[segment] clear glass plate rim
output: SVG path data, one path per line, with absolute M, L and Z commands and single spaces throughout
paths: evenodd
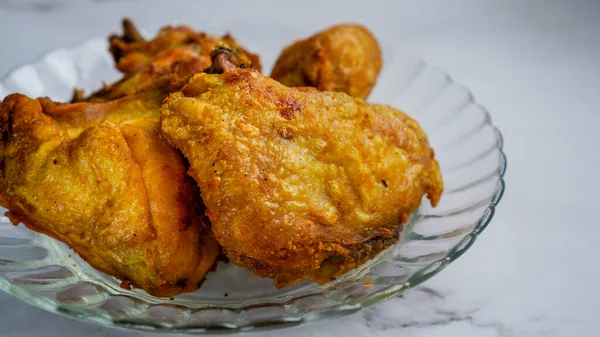
M 496 148 L 500 155 L 500 163 L 498 167 L 498 185 L 493 194 L 490 202 L 472 230 L 466 236 L 450 249 L 445 256 L 434 261 L 402 283 L 390 286 L 372 294 L 360 302 L 353 305 L 341 304 L 337 306 L 313 311 L 294 317 L 286 317 L 284 321 L 278 321 L 262 325 L 253 325 L 249 327 L 244 327 L 233 324 L 224 324 L 212 326 L 194 326 L 188 325 L 181 327 L 164 324 L 143 324 L 118 320 L 100 315 L 83 307 L 61 304 L 14 285 L 4 277 L 0 275 L 0 289 L 38 308 L 72 318 L 105 326 L 163 333 L 221 334 L 250 331 L 264 331 L 296 326 L 328 318 L 337 317 L 348 315 L 397 296 L 401 293 L 422 283 L 437 274 L 467 251 L 485 229 L 494 216 L 496 208 L 503 196 L 505 189 L 505 182 L 504 177 L 507 167 L 507 163 L 502 133 L 492 122 L 491 116 L 487 109 L 477 102 L 471 91 L 455 81 L 444 71 L 439 69 L 445 74 L 450 85 L 458 85 L 466 89 L 469 95 L 469 103 L 475 104 L 481 107 L 486 115 L 486 121 L 483 126 L 491 126 L 496 134 L 497 144 Z M 103 37 L 92 37 L 78 42 L 69 46 L 56 48 L 45 52 L 31 61 L 14 67 L 3 76 L 1 84 L 5 83 L 8 78 L 16 71 L 25 66 L 37 64 L 53 53 L 76 50 L 86 44 L 106 39 Z M 420 57 L 403 49 L 402 53 L 419 60 L 423 67 L 438 68 L 429 64 Z M 242 311 L 246 308 L 239 308 L 234 311 Z M 290 302 L 296 301 L 294 297 Z M 283 305 L 288 303 L 279 303 Z

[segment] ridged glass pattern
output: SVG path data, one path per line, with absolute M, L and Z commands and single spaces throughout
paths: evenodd
M 404 229 L 401 241 L 358 270 L 353 271 L 322 287 L 308 282 L 277 290 L 269 279 L 253 278 L 248 270 L 220 262 L 216 272 L 212 272 L 199 291 L 166 299 L 152 297 L 142 291 L 121 289 L 118 281 L 93 269 L 64 244 L 41 234 L 30 231 L 22 225 L 12 226 L 6 217 L 0 217 L 0 288 L 30 303 L 49 311 L 102 324 L 154 331 L 195 333 L 244 331 L 292 326 L 324 318 L 346 315 L 395 296 L 435 275 L 467 250 L 491 220 L 504 189 L 503 175 L 506 167 L 501 134 L 493 124 L 487 110 L 475 102 L 469 90 L 452 82 L 447 74 L 406 53 L 396 52 L 386 63 L 370 101 L 390 104 L 416 118 L 428 134 L 442 169 L 446 187 L 439 206 L 432 209 L 426 200 Z M 20 67 L 11 72 L 0 85 L 0 99 L 13 91 L 33 96 L 48 96 L 56 100 L 68 100 L 74 87 L 96 89 L 102 81 L 111 81 L 118 78 L 103 38 L 90 40 L 73 48 L 54 50 L 37 62 Z

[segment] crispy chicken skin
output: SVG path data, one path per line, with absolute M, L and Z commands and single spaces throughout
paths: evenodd
M 249 52 L 243 48 L 228 34 L 221 38 L 201 32 L 196 32 L 185 26 L 167 26 L 161 29 L 155 38 L 149 41 L 144 40 L 131 21 L 126 18 L 123 22 L 123 36 L 112 35 L 109 39 L 110 51 L 114 58 L 117 68 L 125 74 L 122 79 L 113 84 L 107 85 L 99 91 L 91 95 L 87 100 L 94 101 L 102 101 L 111 100 L 143 91 L 152 85 L 153 81 L 163 76 L 171 74 L 183 78 L 204 70 L 212 65 L 210 54 L 216 47 L 223 47 L 234 51 L 242 67 L 260 69 L 260 63 L 258 55 Z M 85 99 L 80 91 L 76 91 L 73 98 L 74 103 Z
M 159 112 L 161 103 L 167 93 L 175 89 L 168 80 L 164 80 L 161 88 L 106 103 L 86 103 L 64 104 L 56 103 L 47 98 L 34 99 L 18 94 L 9 95 L 0 105 L 0 128 L 2 135 L 0 146 L 0 204 L 9 210 L 7 214 L 14 224 L 21 222 L 31 229 L 51 236 L 66 243 L 95 268 L 146 290 L 149 294 L 166 297 L 197 289 L 207 272 L 211 268 L 220 248 L 203 222 L 203 216 L 196 186 L 186 173 L 187 168 L 181 155 L 160 138 Z
M 367 29 L 359 25 L 345 24 L 332 27 L 304 40 L 297 41 L 284 49 L 275 64 L 271 77 L 289 87 L 310 86 L 322 91 L 335 91 L 344 92 L 356 98 L 366 98 L 369 94 L 375 83 L 382 64 L 381 52 L 377 41 Z
M 196 74 L 180 92 L 169 95 L 161 109 L 161 126 L 164 137 L 186 157 L 190 164 L 189 174 L 198 182 L 215 237 L 233 262 L 249 268 L 259 276 L 273 278 L 278 288 L 306 279 L 324 283 L 361 264 L 398 240 L 399 231 L 425 195 L 435 207 L 443 189 L 442 177 L 425 133 L 415 121 L 400 111 L 385 105 L 370 104 L 343 93 L 320 92 L 312 88 L 289 88 L 253 70 L 236 69 L 222 74 Z

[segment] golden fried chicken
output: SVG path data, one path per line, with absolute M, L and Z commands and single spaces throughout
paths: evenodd
M 124 73 L 123 78 L 114 84 L 107 85 L 101 90 L 91 95 L 87 100 L 94 101 L 100 101 L 111 100 L 143 91 L 150 87 L 155 80 L 166 75 L 171 75 L 181 78 L 185 78 L 197 72 L 201 72 L 212 65 L 210 54 L 214 49 L 220 47 L 232 50 L 236 55 L 241 67 L 261 69 L 258 55 L 252 54 L 242 47 L 228 34 L 221 38 L 209 35 L 202 32 L 196 32 L 185 26 L 173 27 L 169 26 L 162 28 L 154 39 L 146 42 L 130 20 L 126 19 L 123 22 L 123 36 L 114 35 L 109 38 L 110 50 L 115 60 L 117 68 Z M 81 91 L 76 91 L 73 100 L 76 102 L 84 99 Z
M 442 177 L 425 133 L 415 121 L 403 113 L 386 105 L 370 104 L 342 93 L 320 92 L 312 88 L 289 88 L 253 70 L 236 69 L 222 74 L 196 74 L 181 91 L 168 97 L 160 110 L 163 136 L 186 157 L 190 164 L 189 174 L 198 182 L 215 237 L 233 262 L 249 268 L 260 276 L 273 278 L 278 288 L 306 279 L 324 283 L 361 264 L 398 240 L 399 231 L 426 194 L 433 206 L 438 203 L 443 187 Z
M 18 94 L 9 95 L 0 105 L 0 128 L 2 135 L 0 146 L 0 204 L 9 210 L 7 214 L 14 224 L 21 222 L 31 229 L 51 236 L 66 243 L 95 268 L 128 282 L 156 296 L 172 296 L 182 292 L 195 290 L 215 261 L 220 249 L 203 220 L 203 210 L 195 183 L 186 173 L 187 168 L 181 155 L 159 137 L 159 107 L 166 94 L 179 87 L 167 79 L 154 82 L 154 90 L 105 103 L 86 103 L 64 104 L 56 103 L 47 98 L 34 99 Z
M 344 24 L 332 27 L 304 40 L 297 41 L 284 49 L 277 61 L 272 72 L 271 77 L 285 85 L 293 87 L 304 86 L 311 86 L 323 91 L 335 91 L 344 92 L 354 97 L 361 98 L 366 98 L 375 84 L 379 72 L 382 64 L 381 52 L 377 41 L 367 29 L 359 25 Z

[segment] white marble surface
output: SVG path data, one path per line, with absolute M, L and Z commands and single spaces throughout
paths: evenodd
M 349 317 L 314 324 L 284 331 L 286 336 L 554 336 L 599 336 L 600 273 L 595 250 L 600 234 L 596 212 L 600 199 L 595 192 L 600 188 L 600 175 L 595 171 L 599 165 L 600 121 L 600 1 L 524 1 L 520 0 L 500 1 L 337 1 L 333 2 L 301 1 L 258 2 L 204 1 L 191 4 L 141 1 L 28 1 L 0 1 L 0 75 L 18 65 L 34 59 L 50 49 L 114 31 L 121 16 L 128 15 L 150 32 L 166 23 L 181 21 L 206 30 L 232 12 L 244 12 L 253 17 L 288 9 L 289 16 L 277 18 L 307 33 L 338 21 L 359 21 L 369 26 L 380 38 L 382 45 L 400 44 L 450 73 L 456 81 L 466 85 L 491 112 L 495 122 L 504 133 L 508 160 L 507 191 L 490 226 L 466 254 L 433 279 L 400 297 Z M 144 333 L 105 328 L 73 320 L 42 311 L 5 294 L 0 294 L 0 335 L 18 337 L 42 335 L 49 337 L 150 336 Z M 243 28 L 233 32 L 250 47 L 253 37 L 244 37 Z M 268 336 L 279 336 L 282 332 L 272 332 Z M 278 34 L 265 29 L 265 34 Z

